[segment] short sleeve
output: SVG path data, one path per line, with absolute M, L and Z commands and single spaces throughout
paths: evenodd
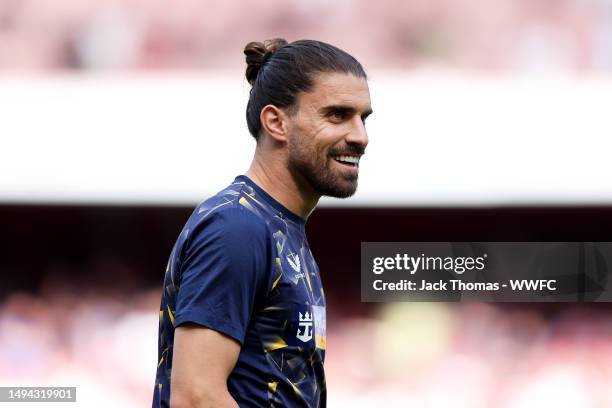
M 232 337 L 242 344 L 246 333 L 258 291 L 263 287 L 268 275 L 269 251 L 267 228 L 263 221 L 246 209 L 238 207 L 232 207 L 215 212 L 199 222 L 185 242 L 181 266 L 181 278 L 177 298 L 175 318 L 175 326 L 188 322 L 196 323 Z

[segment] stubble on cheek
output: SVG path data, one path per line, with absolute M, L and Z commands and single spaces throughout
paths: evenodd
M 330 129 L 331 124 L 327 123 L 323 120 L 319 121 L 303 121 L 297 120 L 293 125 L 291 130 L 292 134 L 289 140 L 289 167 L 291 171 L 307 181 L 314 189 L 322 195 L 341 197 L 347 197 L 353 194 L 356 188 L 357 177 L 343 173 L 334 167 L 332 155 L 340 152 L 335 147 L 334 140 L 342 140 L 344 136 L 338 136 L 334 134 L 334 129 Z

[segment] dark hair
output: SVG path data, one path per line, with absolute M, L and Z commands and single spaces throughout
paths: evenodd
M 246 45 L 244 50 L 247 65 L 246 72 L 246 79 L 252 86 L 246 112 L 247 123 L 250 132 L 257 141 L 261 130 L 260 115 L 261 109 L 268 104 L 287 109 L 291 112 L 296 108 L 297 93 L 310 91 L 314 84 L 314 74 L 325 72 L 339 72 L 352 74 L 358 77 L 367 78 L 365 71 L 359 62 L 353 57 L 341 49 L 323 42 L 312 40 L 301 40 L 290 43 L 283 39 L 277 38 L 260 42 L 251 42 Z

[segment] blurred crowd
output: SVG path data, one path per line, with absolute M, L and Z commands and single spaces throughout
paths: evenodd
M 386 407 L 505 407 L 512 408 L 542 406 L 569 407 L 612 407 L 612 324 L 604 309 L 584 309 L 579 306 L 560 308 L 553 314 L 538 306 L 510 307 L 506 305 L 467 303 L 393 303 L 373 309 L 371 313 L 352 314 L 329 307 L 326 367 L 330 406 L 370 407 L 384 398 Z M 156 364 L 159 290 L 153 289 L 126 296 L 107 294 L 59 292 L 38 296 L 17 292 L 5 298 L 0 308 L 0 385 L 54 385 L 77 386 L 78 402 L 89 407 L 105 406 L 124 407 L 146 406 L 150 401 Z
M 243 61 L 241 52 L 246 42 L 280 36 L 288 39 L 313 38 L 331 42 L 350 51 L 368 66 L 394 69 L 432 67 L 457 69 L 538 71 L 547 70 L 610 72 L 612 68 L 612 0 L 438 0 L 405 1 L 401 0 L 286 0 L 240 1 L 182 0 L 170 2 L 158 0 L 2 0 L 0 4 L 0 70 L 127 69 L 242 69 Z

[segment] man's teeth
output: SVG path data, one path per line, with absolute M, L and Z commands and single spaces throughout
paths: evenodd
M 358 164 L 359 162 L 359 157 L 353 156 L 335 156 L 334 158 L 339 161 L 346 162 L 354 164 Z

